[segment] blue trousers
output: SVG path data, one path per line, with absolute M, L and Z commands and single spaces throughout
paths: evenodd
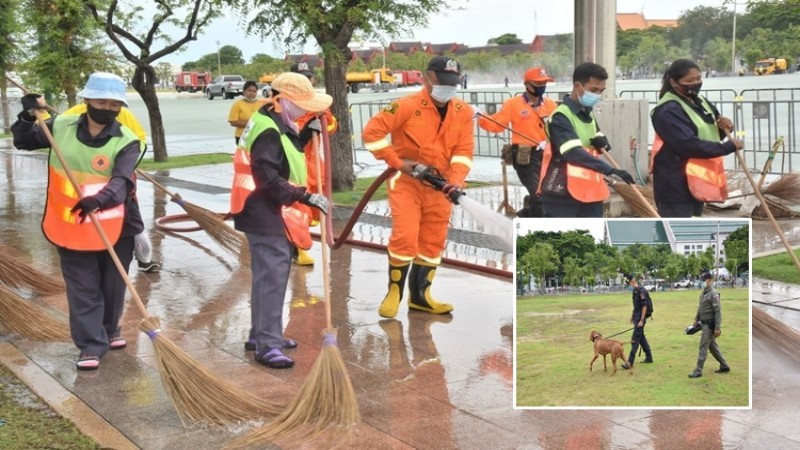
M 246 233 L 251 257 L 252 284 L 251 303 L 251 327 L 249 339 L 256 341 L 256 352 L 271 348 L 281 348 L 283 343 L 283 310 L 287 286 L 291 268 L 291 252 L 292 246 L 286 237 L 272 235 L 268 236 Z

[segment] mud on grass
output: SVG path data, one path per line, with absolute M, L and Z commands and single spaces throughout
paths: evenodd
M 101 449 L 99 445 L 79 432 L 70 421 L 61 417 L 53 411 L 12 374 L 6 367 L 0 364 L 0 449 L 53 449 L 78 450 Z
M 610 376 L 614 366 L 607 356 L 608 373 L 603 371 L 603 358 L 598 356 L 591 373 L 588 367 L 594 353 L 589 337 L 593 329 L 608 337 L 629 328 L 632 305 L 630 292 L 596 295 L 553 296 L 521 298 L 517 302 L 516 319 L 516 405 L 536 407 L 548 406 L 661 407 L 705 406 L 722 407 L 747 407 L 749 403 L 749 386 L 750 306 L 748 289 L 720 289 L 723 315 L 722 334 L 717 342 L 733 371 L 727 374 L 715 374 L 718 364 L 710 354 L 706 360 L 702 379 L 690 379 L 686 376 L 694 369 L 701 335 L 688 336 L 683 333 L 685 327 L 693 322 L 701 290 L 685 290 L 653 293 L 655 316 L 646 324 L 646 334 L 653 352 L 655 364 L 641 364 L 645 354 L 637 355 L 633 375 L 622 369 L 619 359 L 617 375 Z M 631 330 L 612 338 L 624 343 L 626 358 L 630 350 Z

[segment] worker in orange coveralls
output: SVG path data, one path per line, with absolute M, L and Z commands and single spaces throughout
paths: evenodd
M 313 142 L 309 141 L 303 150 L 306 163 L 307 181 L 307 192 L 317 193 L 321 182 L 326 187 L 325 183 L 324 162 L 323 160 L 322 173 L 317 174 L 317 157 L 314 148 Z M 326 118 L 328 134 L 333 134 L 339 126 L 329 108 L 321 113 L 308 113 L 300 117 L 296 122 L 298 129 L 304 129 L 307 122 L 323 114 Z M 307 251 L 299 248 L 295 248 L 292 259 L 295 264 L 302 266 L 309 266 L 314 264 L 314 259 L 309 255 Z M 290 71 L 304 75 L 308 78 L 312 85 L 316 85 L 316 78 L 314 73 L 304 61 L 291 66 Z M 316 208 L 312 208 L 312 214 L 313 222 L 309 225 L 314 226 L 320 221 L 320 213 Z
M 389 202 L 392 214 L 392 232 L 388 246 L 389 262 L 389 278 L 388 291 L 379 308 L 379 314 L 384 317 L 395 317 L 402 299 L 406 276 L 409 275 L 409 308 L 436 314 L 450 313 L 453 309 L 452 305 L 438 302 L 431 296 L 430 288 L 444 248 L 452 205 L 449 200 L 450 193 L 465 187 L 465 179 L 472 165 L 474 144 L 473 131 L 473 107 L 455 97 L 461 74 L 460 64 L 456 60 L 438 55 L 429 62 L 424 78 L 424 89 L 419 92 L 396 100 L 371 119 L 363 131 L 364 146 L 375 156 L 399 172 L 388 181 Z M 448 182 L 441 194 L 413 177 L 418 164 L 436 168 Z M 391 134 L 391 144 L 387 138 Z

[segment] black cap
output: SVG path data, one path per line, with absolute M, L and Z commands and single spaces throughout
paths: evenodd
M 301 63 L 296 63 L 291 66 L 290 70 L 291 72 L 303 74 L 305 76 L 310 79 L 310 78 L 315 76 L 314 72 L 310 69 L 309 65 L 305 62 L 299 62 Z
M 709 271 L 704 269 L 700 274 L 700 279 L 704 281 L 709 279 L 713 279 L 714 277 L 713 273 Z
M 428 63 L 427 70 L 436 72 L 438 82 L 442 85 L 446 85 L 455 86 L 460 84 L 461 66 L 456 60 L 442 56 L 436 56 Z
M 631 273 L 632 274 L 627 274 L 624 276 L 625 282 L 626 284 L 630 284 L 631 281 L 635 279 L 635 275 Z

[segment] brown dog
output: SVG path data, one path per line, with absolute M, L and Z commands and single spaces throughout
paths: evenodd
M 607 373 L 606 355 L 610 354 L 612 358 L 613 371 L 611 375 L 613 376 L 617 371 L 616 359 L 623 359 L 622 367 L 627 369 L 627 360 L 624 354 L 623 343 L 619 341 L 610 339 L 604 339 L 600 333 L 593 330 L 590 335 L 590 340 L 593 344 L 594 350 L 594 356 L 590 363 L 590 371 L 591 373 L 593 364 L 599 355 L 603 355 L 604 369 Z M 630 367 L 631 376 L 634 368 Z

